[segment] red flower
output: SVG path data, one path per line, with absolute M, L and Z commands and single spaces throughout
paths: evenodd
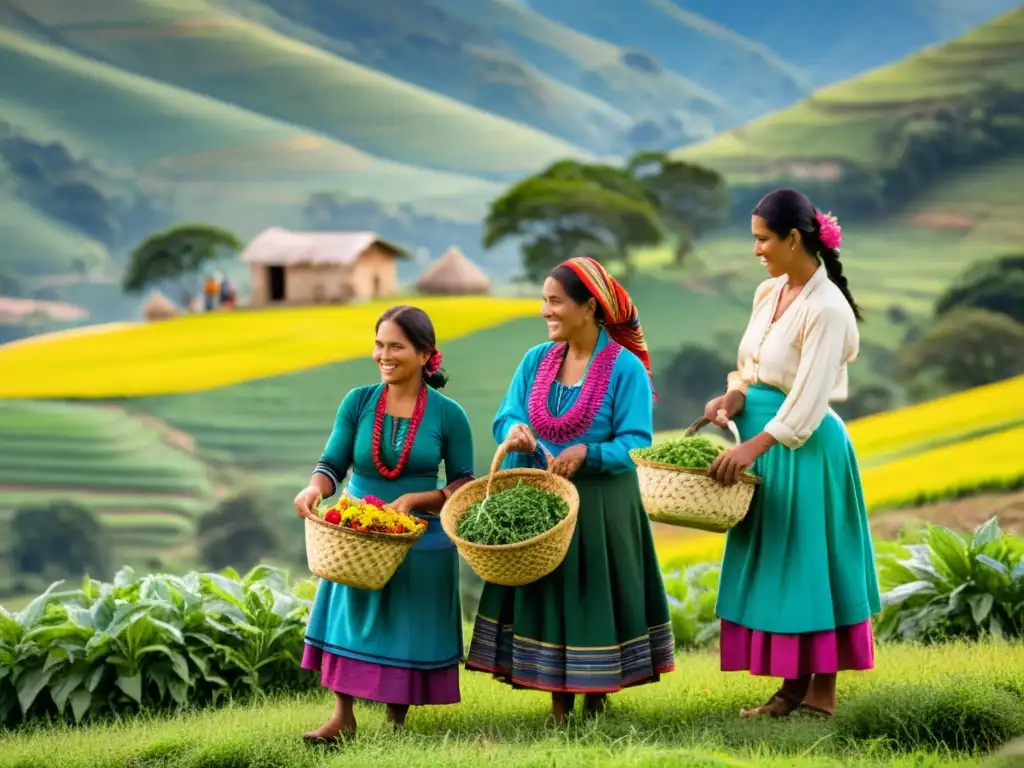
M 340 524 L 341 520 L 341 513 L 335 509 L 331 509 L 325 514 L 324 518 L 325 522 L 336 525 Z

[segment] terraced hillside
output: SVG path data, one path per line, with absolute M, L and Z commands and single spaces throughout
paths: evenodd
M 5 518 L 20 508 L 47 504 L 57 500 L 68 500 L 95 511 L 112 535 L 111 541 L 119 558 L 126 562 L 141 563 L 154 560 L 167 563 L 167 568 L 193 555 L 195 519 L 214 505 L 217 490 L 208 468 L 192 454 L 190 439 L 151 421 L 127 416 L 122 410 L 51 402 L 0 400 L 0 518 Z
M 897 62 L 816 91 L 811 98 L 703 142 L 676 150 L 677 156 L 714 166 L 737 185 L 801 174 L 807 179 L 827 179 L 853 168 L 865 171 L 886 171 L 905 161 L 906 144 L 897 140 L 891 129 L 909 119 L 925 120 L 944 116 L 949 109 L 962 111 L 976 101 L 979 106 L 999 88 L 1008 105 L 1024 90 L 1024 63 L 1018 53 L 1024 42 L 1024 6 L 1020 6 L 944 45 L 918 52 Z

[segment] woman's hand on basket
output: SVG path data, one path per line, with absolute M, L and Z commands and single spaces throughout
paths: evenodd
M 721 453 L 712 463 L 708 469 L 708 473 L 710 477 L 725 485 L 732 485 L 739 481 L 742 475 L 749 469 L 756 459 L 762 455 L 776 443 L 775 439 L 770 434 L 763 432 L 753 438 L 737 445 Z
M 529 426 L 525 424 L 520 423 L 512 426 L 508 433 L 505 443 L 509 451 L 533 454 L 537 449 L 537 444 L 535 436 Z
M 705 408 L 704 417 L 719 427 L 726 427 L 729 420 L 731 420 L 743 410 L 745 403 L 745 394 L 738 390 L 732 390 L 708 402 Z
M 299 517 L 306 517 L 314 514 L 314 509 L 321 499 L 322 495 L 320 489 L 311 485 L 301 491 L 294 499 L 294 507 Z
M 586 445 L 582 443 L 578 443 L 567 448 L 562 451 L 559 456 L 549 463 L 549 471 L 556 475 L 569 479 L 578 471 L 586 459 L 588 450 Z

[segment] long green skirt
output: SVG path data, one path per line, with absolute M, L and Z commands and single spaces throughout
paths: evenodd
M 578 476 L 573 479 L 580 496 L 579 518 L 565 561 L 548 576 L 532 584 L 516 588 L 485 584 L 473 632 L 466 669 L 490 673 L 514 687 L 564 693 L 610 693 L 627 687 L 658 680 L 661 674 L 674 670 L 674 642 L 667 599 L 648 518 L 641 502 L 636 471 L 616 475 Z

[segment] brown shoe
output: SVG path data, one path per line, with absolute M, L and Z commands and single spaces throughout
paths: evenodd
M 766 716 L 775 718 L 788 716 L 801 705 L 801 699 L 791 696 L 780 689 L 767 701 L 758 707 L 740 710 L 740 718 L 747 719 Z

